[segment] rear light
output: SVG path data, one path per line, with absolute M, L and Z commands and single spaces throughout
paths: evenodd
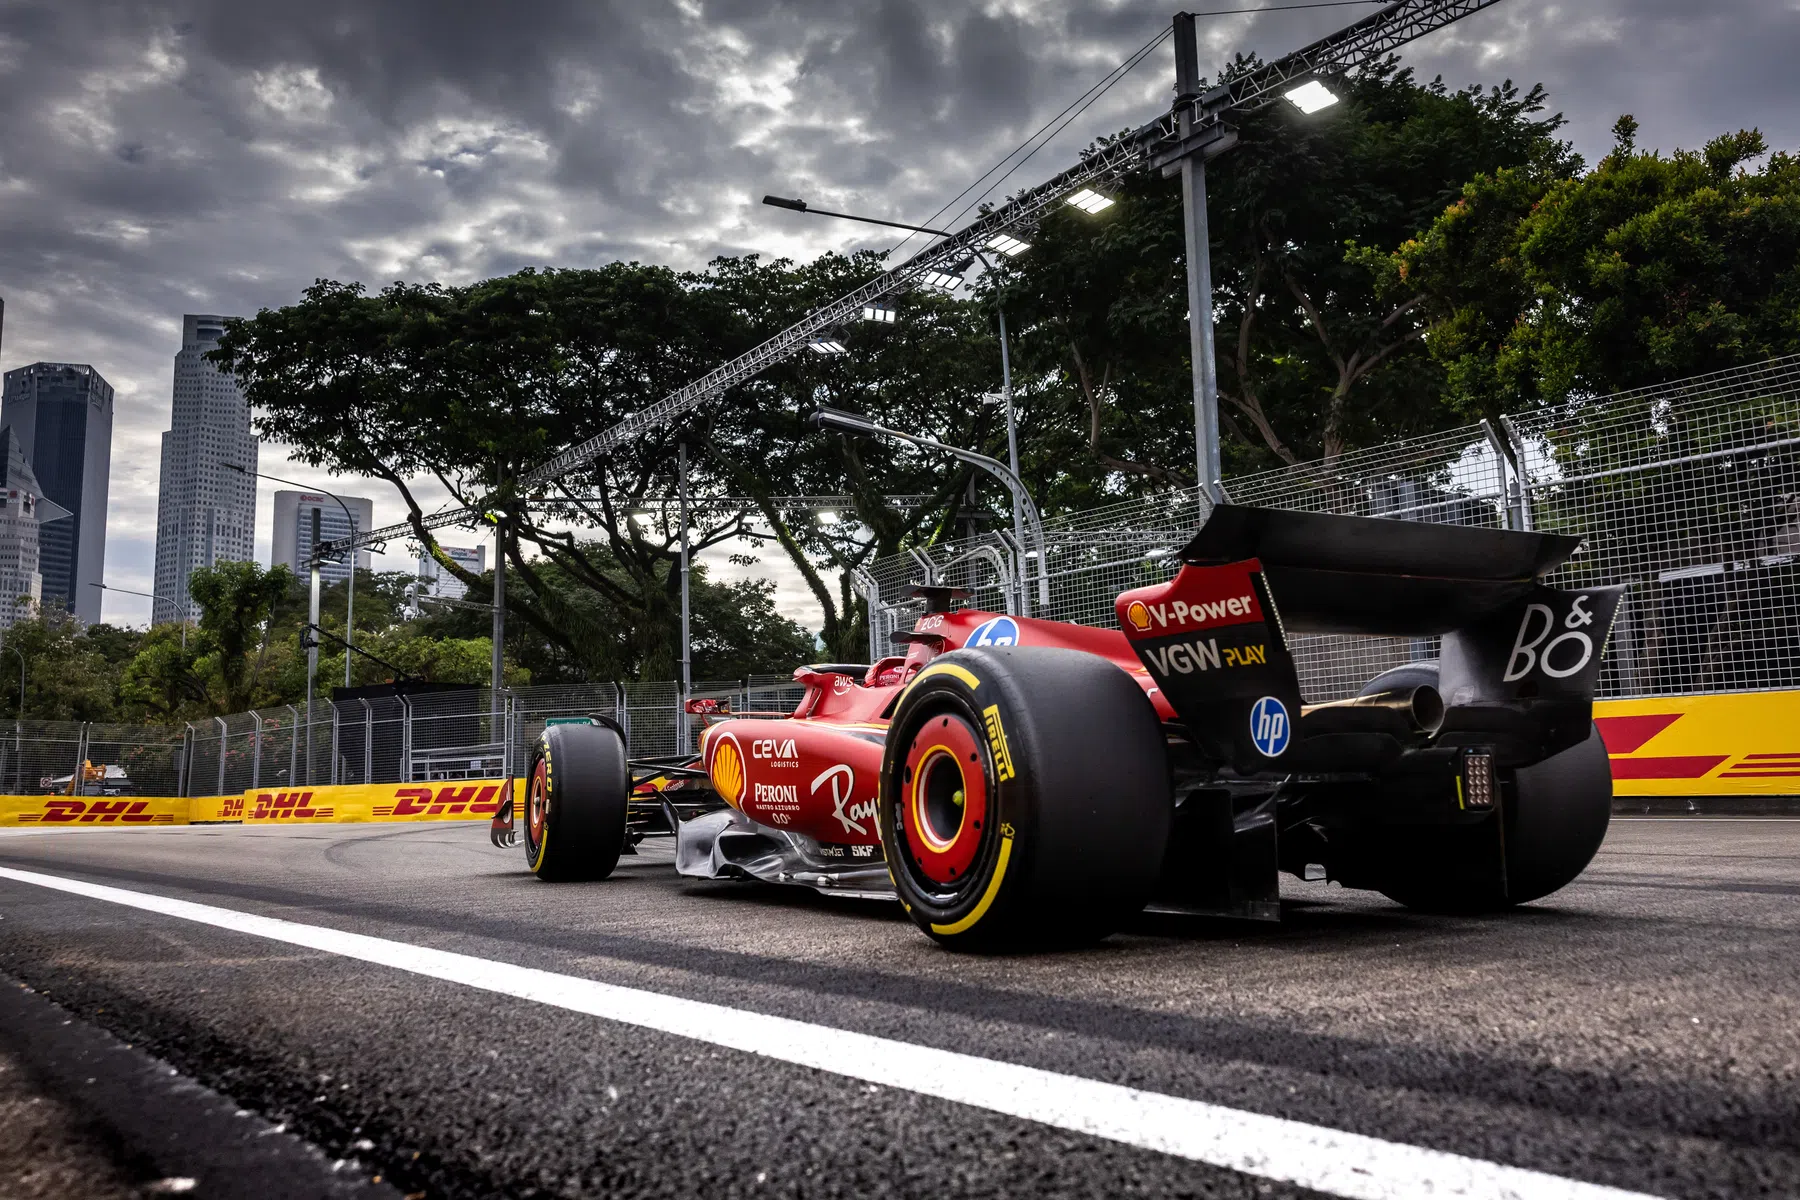
M 1491 810 L 1494 806 L 1497 792 L 1492 753 L 1468 751 L 1463 755 L 1461 774 L 1459 778 L 1459 806 L 1467 810 Z

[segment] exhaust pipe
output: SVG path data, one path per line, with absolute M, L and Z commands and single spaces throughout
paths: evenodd
M 1435 735 L 1442 727 L 1445 717 L 1445 704 L 1438 690 L 1431 685 L 1423 684 L 1411 687 L 1402 687 L 1333 702 L 1306 706 L 1305 713 L 1330 708 L 1366 708 L 1383 710 L 1398 715 L 1418 731 L 1428 736 Z

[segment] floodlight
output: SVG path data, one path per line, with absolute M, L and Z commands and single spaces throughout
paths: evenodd
M 891 306 L 880 304 L 863 306 L 861 315 L 863 320 L 879 323 L 894 323 L 896 319 L 896 312 Z
M 996 235 L 986 243 L 988 248 L 993 249 L 1009 256 L 1017 256 L 1030 248 L 1029 244 L 1003 233 Z
M 1330 106 L 1338 102 L 1340 98 L 1318 80 L 1311 80 L 1302 85 L 1284 93 L 1284 97 L 1307 115 Z
M 963 283 L 962 278 L 958 275 L 947 272 L 935 270 L 927 270 L 922 276 L 922 282 L 927 286 L 947 292 L 953 291 Z
M 825 509 L 827 510 L 821 510 L 816 514 L 818 521 L 822 524 L 829 525 L 838 523 L 840 519 L 839 514 L 833 510 Z
M 1066 203 L 1090 214 L 1101 212 L 1115 203 L 1112 199 L 1090 189 L 1085 188 L 1066 198 Z
M 809 344 L 809 348 L 820 355 L 838 355 L 846 352 L 845 346 L 837 340 L 821 338 L 812 340 Z

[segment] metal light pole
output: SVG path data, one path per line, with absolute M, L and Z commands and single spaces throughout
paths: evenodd
M 1222 477 L 1206 188 L 1206 150 L 1188 154 L 1179 161 L 1182 184 L 1197 457 L 1197 477 L 1203 492 L 1216 501 Z M 1198 47 L 1193 14 L 1181 13 L 1174 17 L 1173 37 L 1177 71 L 1176 104 L 1183 106 L 1178 125 L 1178 136 L 1184 140 L 1191 136 L 1193 119 L 1187 102 L 1199 96 Z
M 357 524 L 355 516 L 341 497 L 322 488 L 310 488 L 300 483 L 258 471 L 251 471 L 238 464 L 223 463 L 227 469 L 305 490 L 316 491 L 338 503 L 346 517 L 350 532 L 350 547 L 348 551 L 348 572 L 345 640 L 346 646 L 344 687 L 351 687 L 351 670 L 354 642 L 354 591 L 357 549 L 355 543 Z M 316 574 L 318 568 L 317 549 L 320 539 L 318 510 L 315 506 L 313 525 L 313 569 Z M 319 617 L 316 598 L 313 604 L 312 621 L 316 624 Z
M 1018 449 L 1016 414 L 1011 383 L 1008 333 L 1002 303 L 996 289 L 995 298 L 1003 372 L 1003 396 L 1007 426 L 1009 465 L 1014 479 L 1021 478 Z M 905 223 L 812 208 L 803 201 L 765 195 L 763 204 L 812 214 L 892 227 L 939 237 L 955 236 L 949 232 Z M 1015 541 L 1021 548 L 1021 554 L 1026 553 L 1025 525 L 1019 490 L 1013 490 L 1012 517 Z M 1037 548 L 1040 602 L 1048 606 L 1046 546 L 1040 536 Z M 974 254 L 990 274 L 994 264 L 980 249 L 973 249 Z M 1028 616 L 1030 604 L 1027 593 L 1021 588 L 1021 597 Z
M 1048 580 L 1043 570 L 1045 539 L 1039 514 L 1022 480 L 1004 464 L 986 455 L 932 439 L 895 430 L 858 415 L 822 407 L 814 411 L 808 419 L 815 427 L 903 441 L 941 451 L 985 470 L 1005 483 L 1022 509 L 1039 551 L 1038 593 L 1039 603 L 1047 609 L 1049 603 Z
M 187 606 L 162 595 L 151 592 L 145 592 L 122 588 L 100 582 L 94 582 L 89 585 L 105 590 L 108 590 L 150 598 L 169 603 L 177 608 L 182 615 L 181 646 L 184 651 L 187 647 L 187 636 L 190 619 Z
M 680 670 L 681 704 L 677 730 L 677 753 L 686 753 L 689 747 L 690 729 L 685 707 L 691 692 L 690 574 L 688 463 L 686 443 L 684 439 L 678 445 L 680 545 Z
M 494 521 L 495 533 L 495 555 L 491 609 L 491 688 L 493 701 L 496 705 L 503 686 L 505 619 L 505 569 L 504 518 L 497 516 Z
M 321 581 L 319 548 L 320 538 L 320 510 L 315 506 L 312 511 L 312 553 L 309 560 L 310 590 L 308 623 L 306 719 L 307 718 L 305 782 L 310 785 L 313 753 L 314 700 L 318 659 Z

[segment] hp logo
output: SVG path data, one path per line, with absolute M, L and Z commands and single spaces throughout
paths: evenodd
M 1291 727 L 1288 711 L 1278 698 L 1265 696 L 1257 701 L 1251 710 L 1250 719 L 1251 738 L 1257 750 L 1266 757 L 1279 757 L 1290 743 Z

